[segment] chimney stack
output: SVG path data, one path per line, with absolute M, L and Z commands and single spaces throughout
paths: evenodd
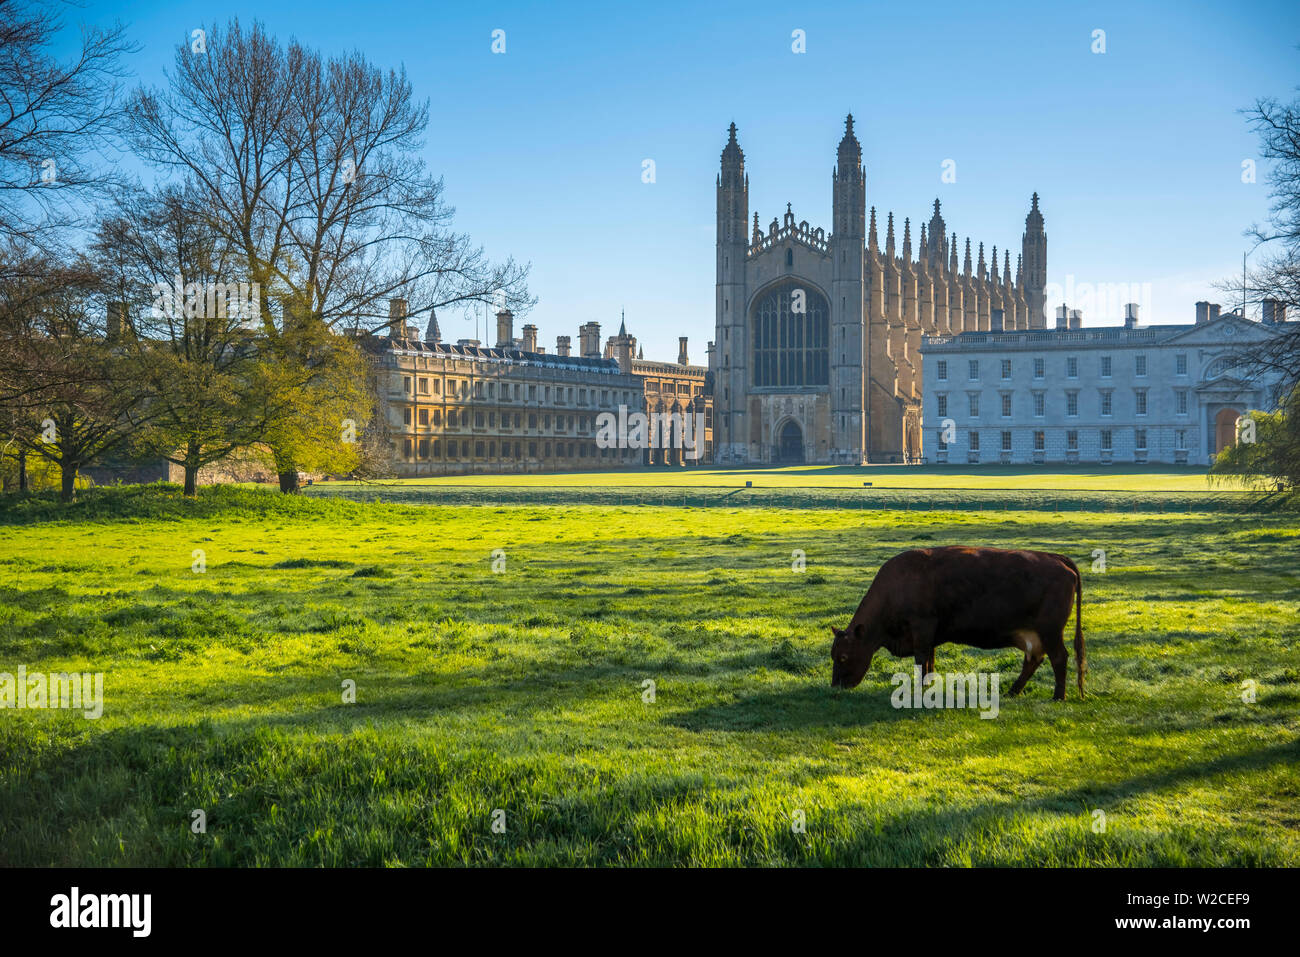
M 1134 328 L 1138 325 L 1139 305 L 1135 303 L 1129 303 L 1125 305 L 1125 328 Z
M 1280 300 L 1272 299 L 1265 299 L 1262 304 L 1263 308 L 1263 321 L 1267 323 L 1282 323 L 1286 321 L 1286 304 Z
M 688 337 L 679 337 L 679 353 L 678 364 L 684 366 L 689 365 L 688 352 L 687 346 L 688 342 Z
M 1212 322 L 1217 321 L 1220 317 L 1221 304 L 1216 303 L 1208 303 L 1208 314 L 1207 321 Z
M 1077 330 L 1081 329 L 1082 313 L 1080 309 L 1069 310 L 1068 317 L 1068 328 L 1071 330 Z
M 1195 302 L 1195 324 L 1204 324 L 1208 319 L 1208 315 L 1209 305 L 1208 301 L 1203 300 Z
M 503 349 L 514 348 L 513 327 L 513 313 L 507 308 L 503 308 L 496 314 L 497 326 L 497 335 L 496 348 Z
M 522 328 L 523 335 L 522 346 L 522 351 L 529 353 L 537 353 L 537 326 L 533 324 L 525 324 Z
M 571 353 L 571 340 L 569 336 L 557 336 L 556 356 L 569 357 Z
M 579 328 L 579 344 L 582 357 L 600 359 L 602 355 L 600 332 L 600 324 L 592 320 Z
M 1055 329 L 1060 330 L 1067 329 L 1069 312 L 1066 305 L 1062 304 L 1056 308 L 1056 322 Z
M 389 323 L 390 335 L 397 337 L 405 337 L 407 333 L 407 300 L 403 298 L 391 298 L 389 302 Z
M 990 331 L 995 332 L 999 332 L 1004 331 L 1004 310 L 1000 308 L 990 310 Z
M 121 337 L 125 329 L 129 327 L 128 312 L 128 304 L 123 301 L 109 301 L 107 305 L 106 328 L 106 337 L 108 341 L 115 341 Z

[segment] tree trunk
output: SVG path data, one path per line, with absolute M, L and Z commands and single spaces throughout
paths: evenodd
M 299 475 L 297 468 L 292 470 L 279 473 L 279 479 L 280 491 L 283 493 L 296 493 L 300 492 Z
M 27 454 L 26 450 L 20 450 L 18 456 L 18 491 L 25 494 L 29 489 L 29 479 L 27 467 Z
M 65 461 L 61 465 L 61 502 L 70 503 L 75 500 L 75 483 L 78 471 L 77 464 Z
M 187 497 L 195 497 L 197 486 L 197 474 L 200 467 L 197 463 L 199 451 L 197 442 L 190 440 L 187 446 L 186 464 L 184 466 L 184 489 L 183 494 Z

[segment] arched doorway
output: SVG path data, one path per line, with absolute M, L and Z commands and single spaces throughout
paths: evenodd
M 798 424 L 793 419 L 786 422 L 781 430 L 778 441 L 778 452 L 777 459 L 780 464 L 804 464 L 804 453 L 802 432 Z
M 1236 444 L 1237 434 L 1237 420 L 1243 415 L 1240 411 L 1226 407 L 1218 413 L 1215 420 L 1215 450 L 1216 454 Z

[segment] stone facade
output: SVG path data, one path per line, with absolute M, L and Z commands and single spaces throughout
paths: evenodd
M 957 463 L 1132 463 L 1209 464 L 1220 449 L 1236 440 L 1237 419 L 1253 408 L 1270 411 L 1278 406 L 1280 385 L 1276 379 L 1256 376 L 1239 361 L 1239 353 L 1279 332 L 1280 322 L 1254 322 L 1199 302 L 1196 323 L 1139 326 L 1136 305 L 1130 305 L 1125 327 L 1083 328 L 1079 311 L 1058 310 L 1057 329 L 1036 331 L 971 332 L 924 338 L 921 344 L 924 391 L 924 451 L 926 461 Z
M 867 217 L 865 169 L 850 114 L 832 178 L 833 220 L 831 233 L 797 219 L 790 207 L 764 231 L 755 211 L 751 229 L 744 158 L 732 123 L 717 180 L 716 347 L 711 358 L 715 406 L 714 461 L 721 465 L 794 463 L 849 464 L 914 461 L 921 457 L 922 370 L 919 355 L 920 337 L 996 329 L 1044 328 L 1043 294 L 1046 280 L 1046 235 L 1036 193 L 1031 200 L 1014 283 L 1007 251 L 1000 272 L 996 246 L 987 262 L 982 242 L 973 268 L 969 237 L 960 268 L 957 236 L 950 237 L 938 201 L 914 251 L 909 220 L 903 222 L 901 249 L 896 244 L 893 213 L 888 216 L 883 249 L 879 243 L 874 206 Z

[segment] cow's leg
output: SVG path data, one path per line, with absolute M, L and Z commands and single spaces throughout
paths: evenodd
M 1025 656 L 1021 674 L 1013 684 L 1009 693 L 1013 697 L 1019 695 L 1041 663 L 1044 656 L 1043 644 L 1037 632 L 1027 629 L 1022 629 L 1012 633 L 1012 644 L 1023 651 Z
M 937 630 L 937 619 L 913 619 L 908 621 L 908 630 L 912 645 L 915 663 L 922 668 L 922 677 L 934 672 L 934 640 Z
M 1048 656 L 1053 668 L 1055 680 L 1053 700 L 1064 700 L 1067 679 L 1068 651 L 1065 645 L 1063 633 L 1051 633 L 1045 643 Z

